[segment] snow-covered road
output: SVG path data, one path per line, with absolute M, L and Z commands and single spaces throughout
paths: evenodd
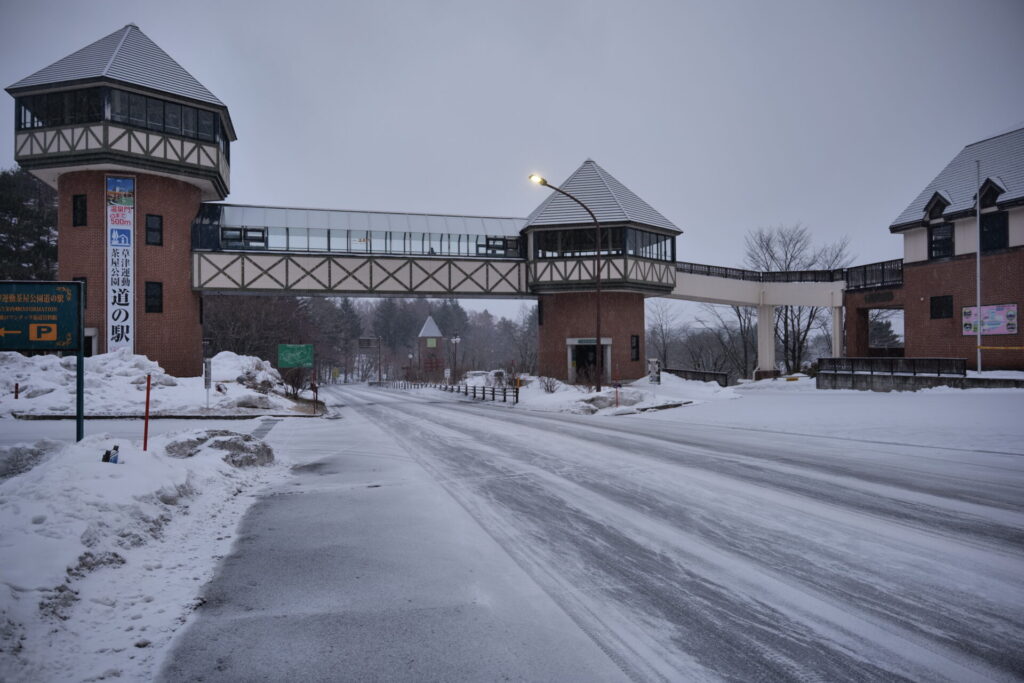
M 343 548 L 302 555 L 301 570 L 332 574 L 327 586 L 348 598 L 329 598 L 331 612 L 364 614 L 370 595 L 384 602 L 369 639 L 363 628 L 329 627 L 331 652 L 324 664 L 400 649 L 411 658 L 442 645 L 454 662 L 471 661 L 475 647 L 494 661 L 493 636 L 504 633 L 516 600 L 527 595 L 516 623 L 533 619 L 547 643 L 559 632 L 562 660 L 534 641 L 515 638 L 493 669 L 440 668 L 427 657 L 405 669 L 363 668 L 388 679 L 479 678 L 480 673 L 563 680 L 571 649 L 594 668 L 569 678 L 609 676 L 601 650 L 634 680 L 1014 680 L 1024 672 L 1024 456 L 1011 454 L 687 424 L 669 419 L 595 418 L 540 413 L 456 401 L 447 395 L 395 393 L 363 387 L 325 389 L 346 416 L 325 431 L 322 449 L 294 491 L 314 494 L 293 511 L 295 523 L 278 521 L 282 503 L 261 502 L 242 530 L 242 542 L 210 590 L 223 601 L 215 610 L 203 610 L 169 658 L 168 681 L 213 671 L 229 644 L 236 662 L 271 646 L 236 636 L 246 618 L 268 610 L 286 624 L 289 601 L 239 597 L 271 594 L 297 600 L 287 566 L 269 558 L 255 575 L 242 570 L 249 536 L 279 544 L 283 537 L 252 526 L 284 524 L 290 534 L 307 525 L 313 538 L 298 545 L 304 554 L 326 540 L 313 523 L 329 520 L 329 533 L 344 535 Z M 435 547 L 423 563 L 434 570 L 446 561 L 487 562 L 504 578 L 485 586 L 494 603 L 469 600 L 484 628 L 480 639 L 471 638 L 472 626 L 452 613 L 402 612 L 395 603 L 419 597 L 436 576 L 413 578 L 385 590 L 322 567 L 349 552 L 379 570 L 405 543 L 422 553 L 424 544 Z M 467 577 L 457 570 L 436 585 L 435 600 L 465 590 Z M 323 600 L 324 585 L 303 578 L 307 601 Z M 381 474 L 388 497 L 371 498 L 363 492 Z M 450 627 L 451 633 L 410 629 L 417 619 Z M 454 512 L 429 491 L 441 488 L 462 507 Z M 528 669 L 512 665 L 534 647 L 538 655 Z M 394 575 L 417 568 L 407 560 Z

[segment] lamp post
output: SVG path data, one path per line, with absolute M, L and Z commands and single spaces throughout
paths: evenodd
M 457 384 L 457 348 L 461 338 L 457 332 L 450 340 L 452 344 L 453 354 L 452 384 Z
M 528 177 L 532 182 L 551 189 L 571 199 L 586 211 L 594 223 L 595 231 L 595 252 L 594 263 L 595 285 L 596 332 L 595 343 L 597 367 L 596 391 L 600 393 L 603 376 L 603 351 L 601 341 L 601 264 L 600 257 L 602 244 L 600 224 L 592 210 L 576 197 L 563 189 L 550 183 L 544 178 L 537 174 L 532 174 Z

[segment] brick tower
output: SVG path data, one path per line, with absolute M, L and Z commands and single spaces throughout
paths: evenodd
M 202 302 L 190 283 L 191 224 L 203 200 L 223 200 L 229 192 L 229 144 L 236 139 L 227 107 L 134 25 L 130 24 L 6 88 L 16 101 L 15 160 L 58 192 L 58 278 L 85 280 L 87 352 L 100 353 L 125 348 L 159 361 L 166 371 L 182 377 L 201 373 Z
M 596 378 L 598 347 L 603 354 L 604 382 L 635 379 L 644 375 L 646 367 L 644 348 L 645 320 L 644 297 L 670 293 L 675 285 L 675 238 L 682 231 L 589 158 L 559 187 L 589 207 L 601 228 L 601 248 L 598 255 L 595 221 L 577 202 L 555 191 L 530 216 L 521 233 L 526 242 L 530 291 L 538 295 L 539 350 L 538 373 L 576 383 L 587 383 Z M 601 342 L 596 345 L 596 317 L 598 296 L 601 303 Z M 595 261 L 600 261 L 600 295 L 596 292 Z

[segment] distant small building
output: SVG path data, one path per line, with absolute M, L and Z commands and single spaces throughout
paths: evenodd
M 445 351 L 444 336 L 431 316 L 428 316 L 418 336 L 418 358 L 414 361 L 417 375 L 416 379 L 428 381 L 440 381 L 444 378 L 445 358 Z

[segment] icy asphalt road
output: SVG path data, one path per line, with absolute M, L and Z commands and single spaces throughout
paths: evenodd
M 328 389 L 329 400 L 344 404 L 344 421 L 289 421 L 270 433 L 271 443 L 303 442 L 305 464 L 295 483 L 258 503 L 243 524 L 239 542 L 206 592 L 207 603 L 168 657 L 163 680 L 740 680 L 1016 680 L 1024 674 L 1024 457 L 806 437 L 624 418 L 586 418 L 541 414 L 361 388 Z

